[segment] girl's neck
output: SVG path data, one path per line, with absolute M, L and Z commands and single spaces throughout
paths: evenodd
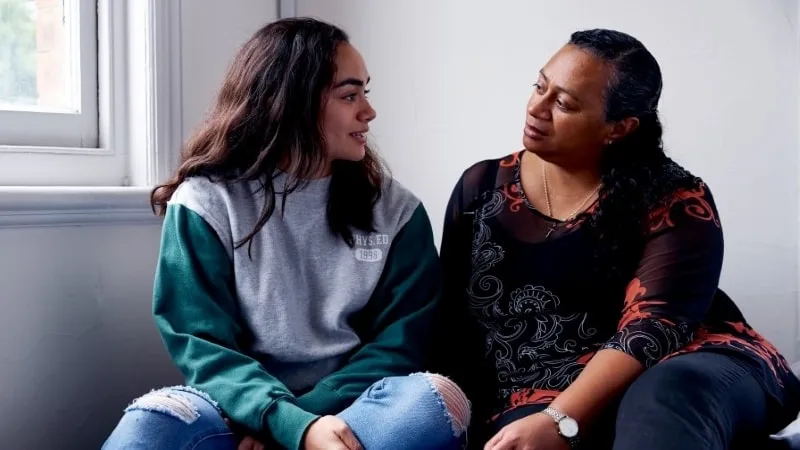
M 330 161 L 327 161 L 325 164 L 312 174 L 302 177 L 302 180 L 308 180 L 310 181 L 324 179 L 330 177 L 332 173 L 332 165 Z M 294 171 L 291 167 L 291 163 L 289 158 L 284 158 L 278 165 L 278 170 L 283 173 L 288 174 L 294 173 Z

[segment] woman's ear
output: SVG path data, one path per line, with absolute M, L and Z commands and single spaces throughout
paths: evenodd
M 617 122 L 613 124 L 611 130 L 608 135 L 606 141 L 610 143 L 610 142 L 617 141 L 622 138 L 628 135 L 637 129 L 639 125 L 639 119 L 636 117 L 629 117 Z

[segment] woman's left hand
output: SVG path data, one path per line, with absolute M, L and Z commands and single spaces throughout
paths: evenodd
M 253 437 L 247 435 L 239 444 L 237 450 L 265 450 L 265 445 Z
M 237 450 L 265 450 L 264 444 L 254 437 L 246 435 L 242 438 L 237 447 Z M 233 422 L 228 418 L 224 418 L 225 423 L 231 431 L 234 431 L 235 426 Z
M 527 417 L 517 420 L 505 426 L 491 439 L 486 444 L 483 450 L 569 450 L 570 446 L 566 439 L 559 434 L 558 429 L 552 418 L 544 414 L 537 413 Z

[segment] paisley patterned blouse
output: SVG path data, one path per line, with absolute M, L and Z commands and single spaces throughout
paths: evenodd
M 723 256 L 723 235 L 711 192 L 704 182 L 697 180 L 693 188 L 675 192 L 671 199 L 650 213 L 649 236 L 637 269 L 626 286 L 613 287 L 593 269 L 593 245 L 581 222 L 561 223 L 550 236 L 555 221 L 537 211 L 524 197 L 519 178 L 521 152 L 503 158 L 479 162 L 464 172 L 454 190 L 448 206 L 441 251 L 446 283 L 445 317 L 438 328 L 451 327 L 438 363 L 464 387 L 478 411 L 482 409 L 487 419 L 525 404 L 548 403 L 574 381 L 597 351 L 611 348 L 627 353 L 647 367 L 679 354 L 698 351 L 731 352 L 752 361 L 756 376 L 771 396 L 783 404 L 787 386 L 798 384 L 787 363 L 773 345 L 751 328 L 728 296 L 718 286 Z

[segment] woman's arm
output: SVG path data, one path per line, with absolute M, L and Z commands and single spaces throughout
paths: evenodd
M 706 315 L 718 286 L 723 256 L 723 241 L 721 228 L 711 195 L 704 183 L 699 183 L 694 189 L 678 191 L 666 207 L 652 212 L 650 235 L 634 279 L 629 283 L 617 332 L 592 359 L 572 385 L 554 400 L 551 406 L 576 419 L 581 425 L 590 421 L 633 382 L 641 372 L 692 341 L 695 330 Z
M 635 358 L 623 352 L 609 349 L 605 349 L 598 352 L 586 366 L 581 374 L 564 392 L 557 396 L 550 406 L 565 414 L 569 415 L 579 423 L 582 429 L 596 417 L 604 408 L 625 391 L 628 386 L 644 371 L 643 365 Z
M 260 363 L 244 354 L 240 349 L 240 344 L 246 337 L 235 301 L 232 263 L 221 241 L 211 226 L 198 214 L 185 206 L 175 204 L 168 207 L 163 227 L 160 253 L 155 277 L 154 310 L 156 324 L 170 355 L 187 380 L 188 384 L 209 394 L 233 421 L 248 428 L 255 434 L 267 429 L 275 440 L 289 449 L 299 449 L 304 430 L 318 417 L 296 406 L 294 397 L 288 388 L 264 370 Z

